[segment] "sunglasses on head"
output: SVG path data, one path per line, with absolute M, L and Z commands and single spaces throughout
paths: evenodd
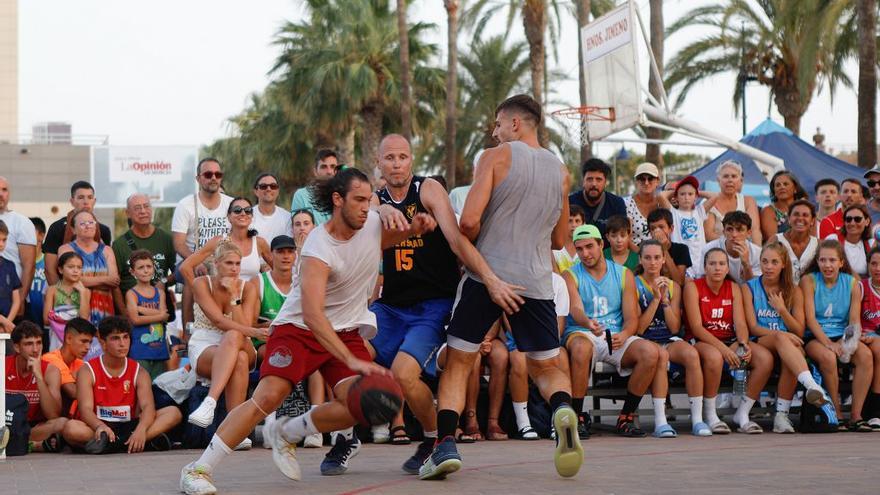
M 864 221 L 864 217 L 860 216 L 845 216 L 844 219 L 845 223 L 860 222 Z
M 246 207 L 239 206 L 235 206 L 231 208 L 231 213 L 234 214 L 239 214 L 252 215 L 253 211 L 253 207 L 250 206 Z
M 223 172 L 218 171 L 214 172 L 210 171 L 206 171 L 201 173 L 202 177 L 208 180 L 212 179 L 212 177 L 218 179 L 222 179 L 223 175 L 224 175 Z
M 874 187 L 878 185 L 880 185 L 880 181 L 874 180 L 867 180 L 866 183 L 868 187 Z
M 278 190 L 280 186 L 276 183 L 261 183 L 257 185 L 257 189 L 262 190 Z

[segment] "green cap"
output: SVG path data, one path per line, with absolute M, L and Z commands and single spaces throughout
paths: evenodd
M 573 233 L 573 241 L 577 241 L 585 239 L 597 239 L 601 240 L 602 236 L 598 228 L 594 225 L 589 224 L 585 224 L 576 228 Z

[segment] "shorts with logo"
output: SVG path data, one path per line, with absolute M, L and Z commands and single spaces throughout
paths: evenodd
M 643 340 L 638 336 L 631 336 L 627 338 L 619 349 L 610 352 L 605 336 L 596 336 L 591 332 L 584 330 L 576 330 L 568 332 L 569 338 L 580 337 L 589 338 L 593 345 L 593 351 L 591 368 L 595 367 L 595 363 L 600 361 L 615 367 L 619 375 L 624 377 L 629 375 L 634 371 L 630 368 L 623 368 L 621 362 L 625 353 L 632 344 L 638 340 Z M 579 327 L 569 327 L 573 329 Z
M 296 384 L 316 371 L 320 371 L 327 383 L 333 387 L 345 378 L 358 375 L 327 351 L 317 340 L 311 331 L 300 328 L 291 323 L 272 327 L 272 332 L 266 344 L 265 358 L 260 369 L 260 376 L 277 376 Z M 337 335 L 356 358 L 366 361 L 373 361 L 358 330 L 337 331 Z
M 377 301 L 370 305 L 370 310 L 376 315 L 378 331 L 376 335 L 370 342 L 376 352 L 376 362 L 381 365 L 390 368 L 398 352 L 403 352 L 413 357 L 420 365 L 422 369 L 426 368 L 445 339 L 444 327 L 448 323 L 453 302 L 451 298 L 429 299 L 407 307 L 390 306 Z
M 502 315 L 502 309 L 491 300 L 485 285 L 465 275 L 459 285 L 458 294 L 450 323 L 447 329 L 447 334 L 473 344 L 480 344 L 492 326 Z M 518 350 L 524 352 L 535 352 L 551 350 L 559 348 L 559 338 L 555 305 L 552 299 L 544 300 L 524 297 L 525 302 L 516 313 L 507 316 Z

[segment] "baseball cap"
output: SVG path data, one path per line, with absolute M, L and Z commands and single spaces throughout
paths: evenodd
M 274 238 L 271 243 L 271 250 L 274 251 L 278 249 L 287 248 L 296 248 L 295 242 L 293 238 L 289 236 L 285 235 L 279 235 Z
M 648 162 L 642 162 L 636 169 L 633 177 L 637 177 L 644 174 L 657 178 L 660 176 L 659 171 L 656 165 L 652 163 Z
M 699 180 L 695 177 L 690 175 L 682 179 L 677 182 L 674 188 L 675 194 L 681 186 L 686 185 L 690 185 L 699 191 Z
M 594 225 L 589 224 L 585 224 L 576 228 L 573 233 L 573 241 L 576 241 L 586 239 L 597 239 L 601 240 L 602 236 L 598 228 Z
M 869 175 L 874 174 L 880 174 L 880 165 L 875 165 L 874 167 L 868 170 L 863 174 L 863 178 L 867 179 Z

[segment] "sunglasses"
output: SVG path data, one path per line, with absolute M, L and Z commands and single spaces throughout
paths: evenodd
M 213 178 L 220 179 L 224 176 L 223 172 L 218 171 L 216 172 L 206 171 L 201 173 L 201 176 L 207 180 L 209 180 Z
M 869 188 L 876 187 L 874 186 L 880 185 L 880 181 L 872 180 L 867 180 L 866 183 Z
M 249 206 L 247 207 L 235 206 L 231 208 L 231 213 L 233 214 L 240 215 L 238 214 L 252 215 L 253 213 L 253 207 Z
M 844 219 L 845 223 L 860 222 L 864 221 L 864 217 L 860 216 L 846 216 Z
M 644 174 L 645 175 L 640 175 L 634 179 L 639 182 L 642 182 L 649 183 L 656 179 L 657 178 L 650 175 Z
M 90 227 L 95 225 L 97 223 L 96 222 L 92 220 L 87 220 L 89 221 L 83 221 L 78 223 L 79 226 L 82 227 Z
M 280 186 L 276 183 L 262 183 L 257 185 L 257 189 L 265 191 L 266 190 L 278 190 Z

